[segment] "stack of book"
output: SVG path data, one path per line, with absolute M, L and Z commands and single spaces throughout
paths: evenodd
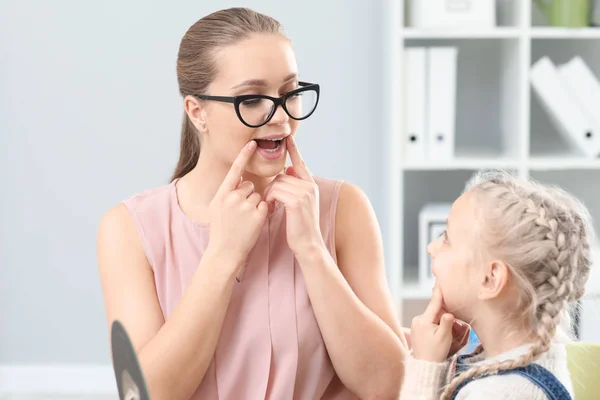
M 408 162 L 421 162 L 427 160 L 441 161 L 454 158 L 457 67 L 458 48 L 451 46 L 445 47 L 407 47 L 404 51 L 404 97 L 402 102 L 404 109 L 405 120 L 404 133 L 404 159 Z
M 444 47 L 408 47 L 404 49 L 404 91 L 402 104 L 404 108 L 403 146 L 405 163 L 414 163 L 449 160 L 455 156 L 455 131 L 457 91 L 457 71 L 458 51 L 457 47 L 448 46 Z M 597 159 L 600 155 L 600 80 L 580 56 L 575 56 L 565 63 L 555 64 L 547 55 L 534 62 L 530 70 L 529 80 L 535 94 L 557 130 L 571 146 L 575 152 L 584 157 Z
M 549 57 L 545 56 L 536 61 L 531 68 L 530 75 L 530 82 L 539 101 L 558 131 L 571 146 L 583 157 L 596 158 L 600 157 L 600 82 L 581 57 L 577 56 L 562 64 L 555 64 Z

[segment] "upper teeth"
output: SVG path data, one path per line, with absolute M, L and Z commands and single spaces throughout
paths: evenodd
M 277 141 L 282 140 L 282 138 L 272 138 L 268 139 L 264 139 L 264 140 Z

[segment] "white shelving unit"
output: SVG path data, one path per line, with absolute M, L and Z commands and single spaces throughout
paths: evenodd
M 453 201 L 459 196 L 467 179 L 477 170 L 485 168 L 501 168 L 516 171 L 520 176 L 558 184 L 583 199 L 596 219 L 600 217 L 600 173 L 600 160 L 586 160 L 579 156 L 560 136 L 541 107 L 529 84 L 529 68 L 536 60 L 547 55 L 556 63 L 567 62 L 573 55 L 580 55 L 596 74 L 600 76 L 600 28 L 570 29 L 545 26 L 545 20 L 530 0 L 497 0 L 497 28 L 485 30 L 421 30 L 407 26 L 405 17 L 408 0 L 388 0 L 386 34 L 388 83 L 389 109 L 387 153 L 386 222 L 386 258 L 390 283 L 403 323 L 408 327 L 413 316 L 423 310 L 431 293 L 431 287 L 421 287 L 417 284 L 418 256 L 418 214 L 421 207 L 428 202 Z M 458 47 L 456 128 L 456 157 L 450 161 L 435 163 L 408 163 L 403 160 L 404 143 L 403 86 L 403 48 L 413 46 L 431 46 L 453 45 Z

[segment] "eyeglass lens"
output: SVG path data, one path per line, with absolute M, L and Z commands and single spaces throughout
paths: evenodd
M 258 97 L 251 99 L 247 99 L 239 103 L 239 111 L 242 119 L 249 125 L 261 125 L 268 119 L 273 112 L 275 104 L 272 100 Z M 285 105 L 289 116 L 295 119 L 302 119 L 311 113 L 315 108 L 317 100 L 317 92 L 314 90 L 306 90 L 295 94 L 286 98 Z

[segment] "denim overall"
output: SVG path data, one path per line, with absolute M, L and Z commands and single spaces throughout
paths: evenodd
M 549 400 L 573 400 L 563 384 L 549 371 L 545 368 L 537 364 L 532 363 L 523 367 L 507 370 L 498 371 L 497 375 L 518 374 L 528 379 L 537 386 L 545 393 Z M 464 360 L 474 355 L 462 355 L 458 357 L 456 367 L 456 373 L 463 372 L 471 367 Z M 477 378 L 485 377 L 487 375 L 479 375 L 481 376 L 468 379 L 461 383 L 453 393 L 452 399 L 455 399 L 459 391 L 468 383 Z

